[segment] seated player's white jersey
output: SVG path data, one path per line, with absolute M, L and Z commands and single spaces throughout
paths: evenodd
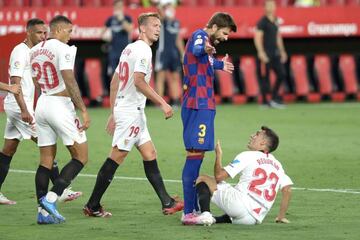
M 61 70 L 73 70 L 76 53 L 76 47 L 71 47 L 64 43 L 63 43 L 56 39 L 51 39 L 46 41 L 41 42 L 32 48 L 30 54 L 30 61 L 32 69 L 32 77 L 36 78 L 41 88 L 42 94 L 48 95 L 52 95 L 61 92 L 66 89 L 65 83 L 63 79 L 61 74 Z
M 280 162 L 271 154 L 266 154 L 259 151 L 244 151 L 236 156 L 232 162 L 224 168 L 229 175 L 233 178 L 240 173 L 240 178 L 238 184 L 234 187 L 239 190 L 246 201 L 244 202 L 250 214 L 261 223 L 264 218 L 274 203 L 278 190 L 293 183 L 289 177 L 285 173 Z
M 134 72 L 140 72 L 145 74 L 145 80 L 148 84 L 151 78 L 152 66 L 152 54 L 150 46 L 142 40 L 137 40 L 137 41 L 128 45 L 122 52 L 116 72 L 118 75 L 120 82 L 118 91 L 116 96 L 115 109 L 122 111 L 122 110 L 131 111 L 138 109 L 136 108 L 144 109 L 146 102 L 146 97 L 139 91 L 137 89 L 134 83 Z
M 24 100 L 28 107 L 28 108 L 32 109 L 34 100 L 34 86 L 31 73 L 30 58 L 30 48 L 23 42 L 14 47 L 11 53 L 10 57 L 9 66 L 9 76 L 11 77 L 16 76 L 21 78 L 21 86 Z M 13 94 L 12 93 L 8 93 L 5 99 L 4 103 L 8 105 L 14 105 L 10 107 L 13 109 L 15 108 L 20 109 Z M 10 84 L 10 78 L 9 81 Z

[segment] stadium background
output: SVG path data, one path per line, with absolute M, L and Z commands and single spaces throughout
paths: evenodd
M 262 239 L 328 239 L 359 239 L 359 160 L 360 110 L 358 100 L 359 41 L 360 7 L 356 5 L 341 5 L 348 2 L 329 1 L 329 5 L 335 3 L 340 5 L 308 8 L 280 7 L 277 14 L 284 20 L 282 26 L 286 47 L 292 58 L 298 56 L 292 63 L 293 76 L 298 76 L 298 94 L 286 100 L 295 102 L 283 110 L 263 109 L 256 105 L 257 88 L 253 62 L 255 51 L 251 37 L 253 26 L 262 13 L 260 1 L 249 1 L 258 5 L 250 6 L 199 6 L 204 3 L 213 4 L 213 1 L 187 1 L 192 6 L 179 6 L 177 14 L 183 24 L 183 33 L 186 38 L 197 26 L 202 28 L 213 11 L 231 11 L 240 27 L 239 33 L 219 48 L 220 55 L 228 52 L 235 60 L 240 55 L 245 86 L 244 94 L 237 93 L 230 75 L 219 75 L 220 83 L 218 100 L 231 100 L 239 104 L 249 100 L 250 104 L 234 105 L 221 105 L 217 106 L 216 137 L 221 139 L 224 152 L 224 165 L 245 148 L 249 135 L 263 124 L 273 127 L 281 137 L 280 147 L 275 153 L 295 183 L 288 217 L 292 223 L 287 225 L 278 225 L 273 222 L 279 209 L 279 197 L 262 225 L 252 227 L 246 226 L 216 225 L 209 227 L 183 227 L 180 222 L 181 213 L 174 216 L 162 216 L 158 200 L 145 177 L 140 156 L 133 150 L 124 164 L 118 170 L 115 178 L 103 200 L 105 207 L 115 215 L 110 219 L 84 218 L 81 210 L 93 188 L 96 174 L 108 153 L 111 139 L 103 130 L 109 113 L 109 109 L 99 108 L 89 109 L 92 125 L 87 132 L 90 161 L 72 185 L 73 189 L 84 191 L 84 196 L 71 203 L 59 205 L 59 209 L 67 219 L 66 224 L 50 226 L 38 226 L 35 221 L 36 211 L 34 176 L 39 157 L 38 151 L 32 142 L 24 140 L 13 159 L 10 171 L 2 190 L 8 197 L 17 201 L 15 206 L 0 206 L 0 240 L 37 239 L 155 239 Z M 76 24 L 75 38 L 71 43 L 78 46 L 78 56 L 87 59 L 86 71 L 90 82 L 92 99 L 101 94 L 100 63 L 105 56 L 101 50 L 102 43 L 98 34 L 105 20 L 113 11 L 109 5 L 80 7 L 50 6 L 37 7 L 0 6 L 0 49 L 1 81 L 7 82 L 8 57 L 13 46 L 24 39 L 24 24 L 28 18 L 35 15 L 49 21 L 55 14 L 67 14 Z M 182 128 L 179 110 L 175 112 L 174 117 L 165 122 L 159 108 L 149 106 L 146 111 L 150 131 L 159 155 L 158 161 L 169 192 L 182 196 L 181 171 L 185 159 L 181 135 Z M 307 71 L 310 55 L 330 57 L 334 55 L 343 56 L 342 64 L 337 64 L 345 84 L 345 77 L 349 83 L 339 95 L 332 65 L 319 63 L 317 67 L 326 67 L 320 76 L 325 76 L 325 92 L 314 92 Z M 214 153 L 208 153 L 200 172 L 212 174 Z M 57 156 L 61 168 L 70 157 L 64 146 L 59 143 Z M 154 10 L 154 8 L 129 8 L 125 11 L 135 18 L 139 12 Z M 0 129 L 4 129 L 6 118 L 5 113 L 0 113 Z M 220 214 L 219 210 L 213 207 L 214 214 Z M 71 4 L 77 1 L 63 1 Z M 19 1 L 10 1 L 16 5 Z
M 360 58 L 360 5 L 358 0 L 322 0 L 317 2 L 318 7 L 309 7 L 305 8 L 295 7 L 291 0 L 277 0 L 277 14 L 280 19 L 280 30 L 284 39 L 286 48 L 290 57 L 286 65 L 287 73 L 287 79 L 281 92 L 285 102 L 303 101 L 316 102 L 327 100 L 339 102 L 347 100 L 359 100 Z M 61 14 L 68 16 L 73 22 L 75 27 L 71 44 L 75 44 L 78 48 L 77 59 L 84 61 L 82 67 L 77 66 L 85 75 L 85 82 L 89 85 L 88 90 L 84 95 L 87 103 L 103 97 L 102 82 L 102 70 L 105 57 L 104 44 L 100 37 L 101 30 L 105 21 L 112 13 L 112 0 L 0 0 L 0 21 L 0 80 L 6 82 L 8 78 L 7 73 L 9 55 L 13 46 L 24 38 L 24 26 L 27 20 L 32 17 L 38 17 L 44 19 L 47 23 L 54 15 Z M 239 71 L 235 71 L 233 75 L 219 72 L 217 76 L 216 87 L 217 101 L 241 104 L 258 100 L 259 91 L 255 69 L 255 59 L 256 53 L 252 38 L 256 23 L 263 14 L 262 4 L 264 0 L 212 0 L 208 1 L 198 0 L 182 0 L 179 5 L 176 15 L 182 24 L 181 34 L 185 40 L 195 29 L 204 27 L 209 17 L 216 11 L 226 11 L 232 14 L 238 26 L 238 32 L 230 37 L 229 42 L 220 45 L 218 49 L 218 58 L 228 52 Z M 138 14 L 145 11 L 156 11 L 156 8 L 143 7 L 140 0 L 125 0 L 125 12 L 135 20 Z M 103 98 L 102 106 L 109 106 L 108 98 Z M 137 29 L 133 34 L 133 39 L 137 38 Z M 271 79 L 273 83 L 275 78 L 273 73 Z

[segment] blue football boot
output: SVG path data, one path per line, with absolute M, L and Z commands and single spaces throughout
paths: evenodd
M 65 221 L 65 219 L 58 211 L 56 206 L 56 202 L 52 203 L 47 201 L 45 196 L 41 198 L 40 199 L 40 206 L 46 210 L 49 213 L 60 223 Z
M 40 207 L 39 207 L 37 219 L 37 223 L 40 224 L 56 224 L 61 223 L 58 220 L 53 217 L 45 210 Z

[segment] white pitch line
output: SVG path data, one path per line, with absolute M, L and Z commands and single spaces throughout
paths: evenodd
M 291 189 L 298 190 L 306 191 L 325 192 L 343 193 L 356 194 L 360 194 L 360 191 L 357 189 L 326 189 L 308 188 L 294 187 Z M 115 176 L 114 179 L 128 180 L 143 181 L 148 181 L 147 178 L 135 177 L 131 177 Z M 18 173 L 34 174 L 37 172 L 29 170 L 10 169 L 9 171 L 11 172 Z M 80 174 L 77 176 L 83 177 L 96 178 L 97 176 L 98 175 L 90 174 Z M 164 182 L 179 183 L 181 183 L 181 180 L 164 179 Z

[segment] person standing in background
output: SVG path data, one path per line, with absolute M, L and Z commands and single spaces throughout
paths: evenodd
M 180 105 L 180 96 L 181 92 L 180 85 L 181 77 L 180 73 L 181 69 L 181 59 L 184 54 L 184 45 L 183 40 L 180 35 L 180 23 L 175 17 L 176 12 L 174 2 L 173 0 L 161 0 L 159 4 L 159 11 L 162 21 L 160 37 L 157 48 L 155 61 L 156 81 L 156 91 L 160 96 L 164 96 L 165 81 L 167 77 L 170 99 L 170 103 L 175 106 Z
M 102 39 L 109 43 L 107 62 L 107 72 L 106 76 L 103 80 L 104 95 L 108 95 L 110 88 L 110 79 L 115 71 L 118 64 L 121 53 L 125 47 L 129 44 L 131 40 L 131 36 L 133 29 L 133 25 L 132 18 L 129 16 L 124 14 L 124 4 L 123 0 L 115 0 L 113 4 L 113 15 L 108 18 L 105 23 L 105 26 L 102 31 Z
M 278 19 L 275 14 L 276 8 L 276 4 L 274 0 L 266 0 L 264 8 L 265 10 L 265 15 L 261 18 L 257 24 L 255 32 L 254 41 L 257 52 L 257 73 L 262 96 L 262 104 L 266 106 L 277 108 L 284 108 L 284 107 L 279 96 L 279 90 L 281 85 L 285 79 L 285 71 L 284 64 L 287 60 L 287 54 L 284 47 L 283 40 L 279 32 Z M 271 90 L 269 78 L 271 68 L 274 71 L 277 77 L 274 87 Z M 271 99 L 269 102 L 266 97 L 271 91 Z

